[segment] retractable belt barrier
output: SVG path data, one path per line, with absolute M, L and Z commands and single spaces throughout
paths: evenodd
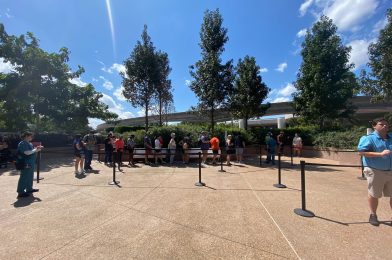
M 301 216 L 306 217 L 313 217 L 316 215 L 311 211 L 307 210 L 306 205 L 306 189 L 305 182 L 306 180 L 305 175 L 305 171 L 306 165 L 319 166 L 343 167 L 348 168 L 353 168 L 362 167 L 362 165 L 343 165 L 325 164 L 311 163 L 307 163 L 301 159 L 300 163 L 301 167 L 301 208 L 298 208 L 294 209 L 294 213 Z

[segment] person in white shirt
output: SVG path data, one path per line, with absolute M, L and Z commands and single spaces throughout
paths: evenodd
M 302 146 L 303 146 L 302 142 L 302 138 L 297 134 L 299 133 L 295 133 L 295 138 L 294 136 L 292 144 L 293 146 L 294 156 L 298 156 L 299 157 L 301 156 Z

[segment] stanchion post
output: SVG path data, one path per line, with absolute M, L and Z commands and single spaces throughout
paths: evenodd
M 41 154 L 40 150 L 37 154 L 37 167 L 36 165 L 37 169 L 37 178 L 36 180 L 38 184 L 40 180 L 40 164 Z
M 361 167 L 361 176 L 357 178 L 361 180 L 366 180 L 366 178 L 364 174 L 364 169 L 363 160 L 363 156 L 360 157 Z
M 305 194 L 306 196 L 305 183 L 305 165 L 306 165 L 305 161 L 301 160 L 300 162 L 301 168 L 301 196 L 302 204 L 301 208 L 298 208 L 294 209 L 294 212 L 298 215 L 305 217 L 314 217 L 315 215 L 314 213 L 306 209 L 306 199 Z
M 291 146 L 291 166 L 295 165 L 293 163 L 293 145 L 291 144 L 290 148 Z
M 279 188 L 287 188 L 286 185 L 282 184 L 281 181 L 281 154 L 279 151 L 278 156 L 278 183 L 273 185 L 274 187 Z
M 199 180 L 196 184 L 195 182 L 195 186 L 197 186 L 202 187 L 200 186 L 205 186 L 205 182 L 204 184 L 201 180 L 201 152 L 198 153 L 199 163 Z
M 118 153 L 114 152 L 112 154 L 113 167 L 111 168 L 113 168 L 113 172 L 112 181 L 107 184 L 111 185 L 117 185 L 121 182 L 117 181 L 116 180 L 116 166 L 117 154 Z
M 260 143 L 259 150 L 259 165 L 261 168 L 262 164 L 262 147 Z
M 221 150 L 220 157 L 220 163 L 221 169 L 217 171 L 220 172 L 226 172 L 223 168 L 223 157 L 222 159 L 223 155 L 223 151 L 221 148 L 220 152 Z

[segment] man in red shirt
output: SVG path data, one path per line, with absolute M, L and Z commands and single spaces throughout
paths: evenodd
M 216 163 L 216 159 L 218 155 L 220 147 L 219 149 L 219 140 L 215 135 L 214 137 L 210 139 L 210 143 L 213 154 L 213 159 L 212 164 L 215 165 Z

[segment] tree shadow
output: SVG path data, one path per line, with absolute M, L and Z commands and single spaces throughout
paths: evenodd
M 16 208 L 24 207 L 28 206 L 33 203 L 35 202 L 39 202 L 43 201 L 39 198 L 32 195 L 27 197 L 17 199 L 12 205 Z

